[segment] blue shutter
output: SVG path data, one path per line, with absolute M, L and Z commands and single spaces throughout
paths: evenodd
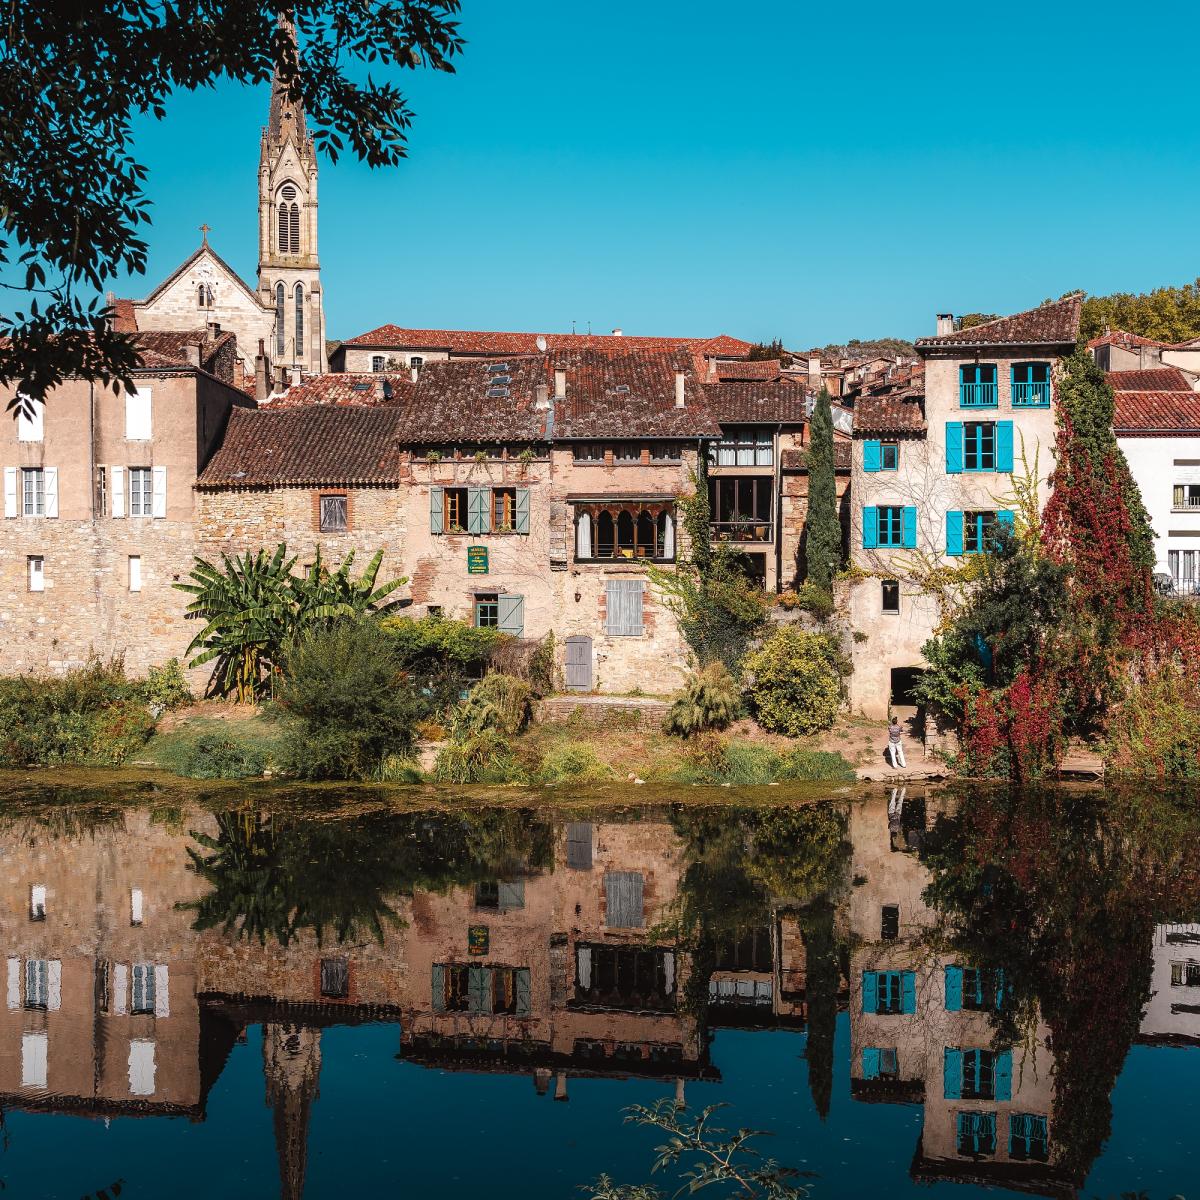
M 437 486 L 430 489 L 430 528 L 432 534 L 444 534 L 444 487 Z
M 951 510 L 947 512 L 947 540 L 946 553 L 950 556 L 961 556 L 964 552 L 964 515 L 962 511 Z
M 432 969 L 432 1007 L 434 1012 L 445 1012 L 445 975 L 444 966 L 440 964 L 433 964 Z
M 1010 535 L 1014 532 L 1015 522 L 1015 515 L 1013 511 L 1009 510 L 1001 510 L 996 513 L 996 518 L 997 524 L 1005 529 Z
M 946 1047 L 944 1051 L 944 1099 L 961 1099 L 962 1087 L 962 1051 L 956 1048 Z
M 996 968 L 995 973 L 995 1007 L 997 1011 L 1001 1010 L 1004 1005 L 1004 1001 L 1006 985 L 1005 980 L 1005 973 L 1003 968 Z
M 530 492 L 528 488 L 517 488 L 516 492 L 515 515 L 515 532 L 519 534 L 528 534 L 530 521 Z
M 881 450 L 882 443 L 877 440 L 869 440 L 863 442 L 863 450 L 864 472 L 877 472 L 881 470 L 882 455 Z
M 915 549 L 917 544 L 917 510 L 915 506 L 905 506 L 902 511 L 902 547 L 908 549 Z
M 864 1048 L 862 1052 L 862 1073 L 864 1079 L 878 1079 L 880 1072 L 880 1050 L 876 1048 Z
M 484 534 L 490 532 L 490 516 L 489 509 L 491 497 L 491 490 L 487 488 L 468 488 L 468 532 L 472 534 Z
M 999 421 L 995 425 L 996 471 L 1011 473 L 1014 468 L 1014 433 L 1012 421 Z
M 945 1010 L 949 1012 L 957 1012 L 962 1010 L 963 976 L 962 968 L 957 966 L 945 966 Z
M 994 1067 L 994 1080 L 995 1100 L 1000 1101 L 1011 1101 L 1012 1083 L 1012 1050 L 1006 1050 L 996 1055 Z
M 948 422 L 946 426 L 946 467 L 947 473 L 962 473 L 964 461 L 964 427 L 962 422 Z
M 501 593 L 497 598 L 498 627 L 501 631 L 518 637 L 523 636 L 523 596 Z
M 901 986 L 902 1000 L 901 1011 L 905 1014 L 914 1014 L 916 1010 L 915 981 L 915 973 L 911 971 L 901 972 Z
M 516 1001 L 515 1012 L 517 1016 L 529 1016 L 531 1011 L 531 993 L 530 970 L 526 968 L 518 968 L 515 972 L 515 997 Z
M 870 549 L 876 548 L 878 543 L 878 511 L 876 506 L 863 506 L 863 548 Z
M 863 1013 L 877 1013 L 879 1004 L 878 987 L 878 977 L 875 972 L 864 971 L 862 982 Z

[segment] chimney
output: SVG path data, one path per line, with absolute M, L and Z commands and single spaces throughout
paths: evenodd
M 936 318 L 936 336 L 946 336 L 954 332 L 954 321 L 953 314 L 949 313 L 939 313 Z
M 209 341 L 216 341 L 219 337 L 221 333 L 221 327 L 219 322 L 213 321 L 206 322 L 206 336 Z
M 287 369 L 283 364 L 277 364 L 274 369 L 274 391 L 280 393 L 287 389 L 288 383 Z
M 565 369 L 556 369 L 554 372 L 554 395 L 556 399 L 563 399 L 566 395 L 566 373 Z
M 685 408 L 685 372 L 676 370 L 675 375 L 675 408 Z
M 811 386 L 819 386 L 822 376 L 820 356 L 814 355 L 810 355 L 807 360 L 809 381 Z
M 623 329 L 619 327 L 612 329 L 612 336 L 617 337 L 623 337 Z
M 189 365 L 195 368 L 200 368 L 200 348 L 198 344 L 192 343 L 186 343 L 184 347 L 185 356 Z
M 105 298 L 109 313 L 106 323 L 109 330 L 112 331 L 115 326 L 115 293 L 110 290 L 106 292 Z
M 265 351 L 265 344 L 264 339 L 259 339 L 258 346 L 258 352 L 255 358 L 255 399 L 259 402 L 265 401 L 270 393 L 270 363 Z
M 535 410 L 540 411 L 547 411 L 550 407 L 550 403 L 548 393 L 548 385 L 544 383 L 540 383 L 535 386 Z

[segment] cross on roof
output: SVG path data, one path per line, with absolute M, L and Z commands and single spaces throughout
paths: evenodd
M 203 222 L 199 228 L 202 234 L 202 244 L 207 245 L 207 233 L 211 231 L 211 227 L 204 223 Z

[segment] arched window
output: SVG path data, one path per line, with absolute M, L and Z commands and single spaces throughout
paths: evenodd
M 599 513 L 596 523 L 595 553 L 597 557 L 608 558 L 613 557 L 615 548 L 615 537 L 614 522 L 611 514 L 606 510 Z
M 656 525 L 654 517 L 647 510 L 642 510 L 638 515 L 636 525 L 636 557 L 656 557 L 655 545 L 656 541 Z
M 298 361 L 303 357 L 304 337 L 304 294 L 302 284 L 296 283 L 294 290 L 295 312 L 295 347 L 294 356 Z
M 206 307 L 206 288 L 204 284 L 200 284 L 198 290 L 198 306 L 202 308 Z
M 285 348 L 285 290 L 284 285 L 281 281 L 275 288 L 276 326 L 276 356 L 279 361 L 283 359 Z
M 295 203 L 291 203 L 289 211 L 290 229 L 290 253 L 299 255 L 300 249 L 299 224 L 299 212 L 298 207 Z
M 299 254 L 299 210 L 296 202 L 298 195 L 296 187 L 290 183 L 284 185 L 279 191 L 278 222 L 278 252 L 282 254 Z
M 278 222 L 277 249 L 280 254 L 287 254 L 290 238 L 288 226 L 287 205 L 281 202 L 278 209 Z
M 634 534 L 635 528 L 634 519 L 630 512 L 622 511 L 618 514 L 617 523 L 617 557 L 629 558 L 634 557 L 635 549 L 635 539 Z

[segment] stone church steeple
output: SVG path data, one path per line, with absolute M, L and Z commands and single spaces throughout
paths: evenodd
M 318 165 L 312 138 L 308 135 L 302 104 L 291 100 L 277 75 L 272 84 L 268 123 L 262 132 L 259 174 L 259 254 L 258 287 L 261 302 L 275 313 L 273 334 L 268 349 L 272 362 L 310 374 L 327 370 L 323 300 L 318 252 Z

